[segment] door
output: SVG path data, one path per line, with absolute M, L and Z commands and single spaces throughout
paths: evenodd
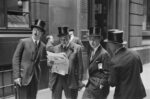
M 107 25 L 108 21 L 107 23 L 108 13 L 108 0 L 89 0 L 88 4 L 89 8 L 88 6 L 89 10 L 88 17 L 88 27 L 93 27 L 97 26 L 95 27 L 100 27 L 101 29 L 102 35 L 104 40 L 107 36 Z M 104 45 L 103 43 L 102 41 L 102 45 Z

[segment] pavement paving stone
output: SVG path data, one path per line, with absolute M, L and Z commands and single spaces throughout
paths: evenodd
M 150 63 L 146 64 L 144 64 L 143 69 L 143 73 L 141 75 L 144 85 L 145 86 L 147 95 L 144 99 L 150 99 Z M 37 98 L 38 99 L 51 99 L 51 92 L 49 88 L 45 89 L 38 91 Z M 109 95 L 107 99 L 113 99 L 114 90 L 115 89 L 111 87 L 110 90 L 110 91 Z M 84 88 L 80 91 L 79 92 L 78 99 L 81 99 L 82 97 L 83 91 L 84 93 Z M 63 92 L 62 99 L 66 99 L 64 95 L 64 94 Z M 10 98 L 5 98 L 8 99 L 16 99 L 13 97 L 8 97 Z M 83 82 L 85 83 L 88 81 L 86 80 Z

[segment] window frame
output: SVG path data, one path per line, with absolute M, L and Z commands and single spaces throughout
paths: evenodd
M 0 32 L 6 30 L 25 30 L 23 31 L 28 30 L 28 31 L 31 30 L 31 0 L 26 0 L 29 1 L 29 12 L 27 12 L 29 15 L 29 27 L 8 27 L 8 13 L 7 15 L 8 11 L 8 7 L 7 2 L 9 2 L 9 0 L 3 0 L 4 2 L 4 27 L 0 27 Z M 22 13 L 24 13 L 23 10 Z M 20 10 L 20 12 L 21 12 L 21 11 Z M 25 11 L 25 13 L 26 13 L 26 12 Z
M 148 7 L 147 9 L 148 4 L 147 1 L 149 0 L 144 0 L 143 5 L 143 18 L 142 31 L 142 46 L 149 46 L 150 44 L 150 27 L 148 30 L 147 27 L 147 15 Z

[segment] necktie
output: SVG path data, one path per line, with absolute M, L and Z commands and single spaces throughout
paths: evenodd
M 39 42 L 35 41 L 35 52 L 34 59 L 36 59 L 38 51 L 38 43 Z
M 35 42 L 36 48 L 38 46 L 38 42 L 36 40 Z
M 90 60 L 92 60 L 95 54 L 94 49 L 91 54 Z

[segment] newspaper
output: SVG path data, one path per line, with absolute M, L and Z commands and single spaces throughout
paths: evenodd
M 61 75 L 65 75 L 68 74 L 69 62 L 69 61 L 66 54 L 64 53 L 56 53 L 48 52 L 47 50 L 47 54 L 48 62 L 53 61 L 54 61 L 54 63 L 51 70 L 52 73 L 57 73 Z

